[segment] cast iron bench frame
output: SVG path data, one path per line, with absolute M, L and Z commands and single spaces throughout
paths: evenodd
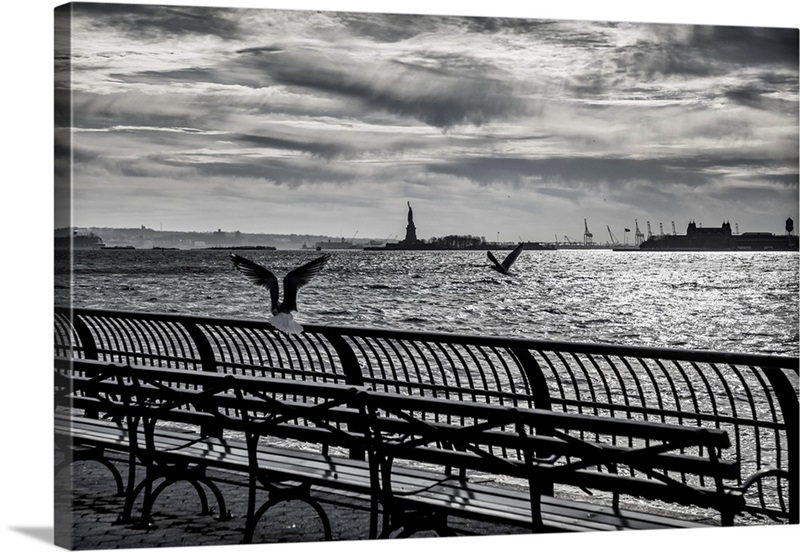
M 332 535 L 324 510 L 310 492 L 312 484 L 330 491 L 356 492 L 371 498 L 370 536 L 388 537 L 398 529 L 402 537 L 426 528 L 451 535 L 445 519 L 450 515 L 516 524 L 535 531 L 683 527 L 695 527 L 703 524 L 619 509 L 616 504 L 601 506 L 551 497 L 553 482 L 711 508 L 721 512 L 721 524 L 729 526 L 744 504 L 740 491 L 725 487 L 724 480 L 734 480 L 739 466 L 718 456 L 720 450 L 730 445 L 726 431 L 629 420 L 597 418 L 532 409 L 401 395 L 336 384 L 219 374 L 65 359 L 56 362 L 57 396 L 67 400 L 74 415 L 57 418 L 57 433 L 75 437 L 75 445 L 101 450 L 114 449 L 128 454 L 130 467 L 138 461 L 145 466 L 145 477 L 135 484 L 135 469 L 130 469 L 122 521 L 132 521 L 133 502 L 143 493 L 141 524 L 149 524 L 151 507 L 164 488 L 181 479 L 191 482 L 201 498 L 204 513 L 210 513 L 201 483 L 214 493 L 221 516 L 227 515 L 224 498 L 204 470 L 210 467 L 249 473 L 248 511 L 244 542 L 251 542 L 256 523 L 271 506 L 283 500 L 303 500 L 318 510 L 328 539 Z M 507 475 L 528 481 L 528 493 L 470 481 L 466 470 Z M 322 452 L 287 451 L 278 446 L 258 444 L 261 435 L 322 444 Z M 714 479 L 714 487 L 697 487 L 659 473 L 674 468 Z M 199 428 L 198 433 L 180 433 L 157 427 L 163 421 L 187 423 Z M 395 465 L 396 458 L 445 468 L 441 472 Z M 75 408 L 117 418 L 116 423 L 74 416 Z M 366 460 L 327 454 L 329 447 L 344 447 L 355 455 L 366 450 Z M 486 451 L 488 446 L 521 451 L 521 458 L 501 457 Z M 256 509 L 255 492 L 259 485 L 270 491 L 269 500 Z M 219 438 L 221 430 L 244 432 L 244 441 Z M 647 474 L 647 480 L 618 473 L 617 465 Z M 570 436 L 574 431 L 595 435 L 592 441 Z M 556 463 L 558 455 L 575 459 L 570 464 Z M 378 510 L 383 512 L 382 532 L 377 533 Z M 597 435 L 611 436 L 611 444 L 598 440 Z M 589 468 L 607 465 L 606 472 Z M 699 446 L 697 454 L 686 449 Z

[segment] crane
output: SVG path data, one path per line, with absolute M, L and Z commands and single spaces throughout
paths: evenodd
M 676 222 L 672 221 L 672 229 L 673 235 L 676 235 L 675 223 Z
M 612 245 L 619 245 L 619 243 L 614 236 L 608 225 L 607 226 L 607 227 L 611 240 Z
M 647 235 L 648 239 L 652 237 L 652 235 L 650 221 L 647 221 L 647 231 L 648 229 Z
M 588 224 L 586 219 L 584 219 L 585 228 L 584 237 L 584 245 L 591 245 L 593 242 L 593 236 L 590 232 L 588 228 Z
M 635 243 L 638 247 L 644 240 L 644 236 L 642 232 L 640 230 L 638 226 L 638 219 L 635 219 Z
M 659 225 L 659 233 L 662 237 L 664 235 L 663 228 L 663 223 L 660 222 Z

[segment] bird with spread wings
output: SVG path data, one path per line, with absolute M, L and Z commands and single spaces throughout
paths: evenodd
M 520 243 L 517 247 L 508 254 L 502 263 L 498 262 L 498 261 L 491 251 L 487 251 L 487 256 L 492 263 L 491 268 L 503 274 L 508 275 L 510 274 L 509 270 L 519 256 L 523 249 L 523 243 Z
M 297 311 L 297 297 L 299 290 L 310 282 L 312 278 L 320 272 L 330 258 L 330 254 L 326 254 L 290 271 L 283 279 L 283 301 L 280 301 L 278 279 L 271 271 L 255 262 L 235 254 L 231 253 L 230 258 L 235 267 L 253 284 L 268 289 L 270 296 L 272 318 L 268 321 L 271 325 L 288 334 L 294 334 L 303 332 L 302 326 L 293 319 L 293 312 Z

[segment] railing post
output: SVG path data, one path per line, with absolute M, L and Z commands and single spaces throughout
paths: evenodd
M 364 378 L 357 358 L 351 347 L 347 343 L 345 339 L 339 334 L 327 333 L 326 331 L 325 336 L 333 347 L 340 361 L 345 377 L 346 384 L 359 386 L 363 385 Z
M 359 386 L 363 385 L 364 380 L 362 371 L 355 354 L 341 334 L 326 333 L 325 336 L 334 349 L 339 359 L 343 371 L 345 375 L 345 382 L 349 385 L 355 385 Z M 349 453 L 349 458 L 363 460 L 365 457 L 365 449 L 358 447 L 351 447 Z M 351 423 L 349 427 L 351 431 L 362 433 L 366 435 L 368 431 L 366 427 L 358 423 Z M 352 408 L 358 408 L 358 404 L 347 404 Z
M 198 354 L 201 367 L 203 371 L 217 373 L 217 368 L 216 359 L 212 348 L 206 336 L 194 322 L 184 322 L 181 323 L 186 329 L 193 341 Z
M 552 403 L 546 379 L 538 363 L 529 350 L 519 348 L 509 349 L 516 358 L 523 370 L 526 376 L 530 386 L 530 391 L 534 401 L 534 408 L 552 410 Z
M 202 371 L 216 373 L 217 369 L 215 355 L 207 338 L 201 329 L 193 322 L 182 322 L 193 342 L 197 351 Z M 211 423 L 203 425 L 201 429 L 204 435 L 215 437 L 222 437 L 222 429 L 218 425 Z
M 546 379 L 538 363 L 529 350 L 518 348 L 514 348 L 509 351 L 515 356 L 527 378 L 530 389 L 530 393 L 533 398 L 535 408 L 542 409 L 552 410 L 552 403 Z M 546 495 L 553 496 L 554 492 L 554 486 L 553 482 L 542 481 L 538 484 L 537 492 Z M 537 427 L 536 432 L 540 435 L 553 435 L 553 430 L 541 429 Z M 526 450 L 526 455 L 529 454 Z

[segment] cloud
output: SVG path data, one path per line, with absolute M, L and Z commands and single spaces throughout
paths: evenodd
M 394 43 L 410 39 L 421 34 L 435 31 L 439 26 L 453 20 L 436 16 L 420 17 L 414 15 L 394 14 L 374 14 L 341 12 L 330 14 L 332 18 L 341 23 L 347 32 L 353 36 L 361 38 L 366 38 L 381 43 Z
M 651 79 L 655 75 L 709 76 L 722 75 L 734 68 L 755 66 L 778 67 L 796 71 L 798 63 L 798 29 L 789 29 L 712 26 L 647 25 L 642 27 L 647 34 L 632 47 L 619 50 L 621 58 L 625 59 L 624 66 L 629 64 L 632 71 L 648 75 Z
M 312 141 L 303 141 L 260 135 L 236 134 L 227 138 L 235 143 L 246 144 L 267 148 L 302 152 L 311 154 L 325 159 L 329 159 L 343 156 L 347 154 L 351 155 L 356 151 L 353 147 L 343 143 Z
M 241 29 L 235 18 L 237 12 L 222 8 L 154 5 L 133 5 L 106 3 L 76 3 L 73 8 L 73 15 L 91 22 L 92 27 L 96 29 L 107 27 L 124 34 L 130 39 L 137 40 L 154 41 L 190 35 L 210 35 L 229 40 L 241 37 Z
M 237 61 L 240 66 L 248 68 L 252 74 L 261 76 L 260 84 L 265 86 L 272 83 L 301 88 L 316 93 L 344 97 L 359 102 L 365 109 L 385 111 L 396 115 L 412 118 L 438 128 L 447 128 L 459 125 L 481 125 L 492 121 L 505 119 L 524 114 L 530 106 L 515 94 L 514 84 L 489 76 L 452 72 L 393 61 L 384 62 L 368 60 L 343 53 L 332 55 L 312 49 L 289 52 L 272 52 L 266 55 L 251 53 Z
M 651 182 L 662 183 L 679 182 L 696 185 L 709 181 L 710 177 L 699 171 L 687 169 L 684 160 L 670 160 L 636 159 L 613 157 L 584 157 L 567 156 L 536 159 L 520 158 L 468 158 L 430 164 L 428 168 L 431 172 L 460 176 L 481 185 L 503 183 L 518 186 L 537 181 L 552 183 L 556 182 L 564 185 L 639 182 Z

